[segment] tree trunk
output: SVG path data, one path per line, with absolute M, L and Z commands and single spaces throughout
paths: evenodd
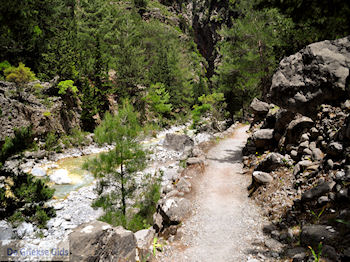
M 121 187 L 122 203 L 122 212 L 125 218 L 126 212 L 126 194 L 124 184 L 124 179 L 123 164 L 121 164 Z

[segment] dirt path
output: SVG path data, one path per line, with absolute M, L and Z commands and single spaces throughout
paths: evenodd
M 256 255 L 252 255 L 259 247 L 263 241 L 263 237 L 261 231 L 261 224 L 263 221 L 258 208 L 248 197 L 247 188 L 250 182 L 249 177 L 242 175 L 242 169 L 241 152 L 248 136 L 246 132 L 249 127 L 246 126 L 238 128 L 232 137 L 222 140 L 207 153 L 207 161 L 208 165 L 204 174 L 196 179 L 196 181 L 192 181 L 194 189 L 194 208 L 192 216 L 184 222 L 180 229 L 181 239 L 175 241 L 165 253 L 161 261 L 173 261 L 180 262 L 184 261 L 197 262 L 259 261 L 252 258 Z

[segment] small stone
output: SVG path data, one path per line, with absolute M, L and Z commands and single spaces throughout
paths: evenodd
M 258 171 L 254 171 L 253 174 L 253 178 L 257 183 L 262 184 L 268 184 L 272 182 L 273 181 L 273 177 L 269 174 L 264 172 Z
M 329 169 L 333 169 L 334 165 L 334 163 L 332 159 L 328 159 L 327 161 L 327 165 Z
M 65 219 L 67 221 L 71 221 L 71 216 L 69 214 L 65 214 L 63 217 L 63 219 Z
M 309 136 L 307 134 L 303 134 L 300 139 L 300 143 L 301 142 L 309 141 Z
M 322 196 L 318 198 L 318 204 L 322 205 L 328 203 L 329 202 L 329 198 L 326 196 Z

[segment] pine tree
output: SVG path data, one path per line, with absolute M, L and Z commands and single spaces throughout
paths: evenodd
M 135 189 L 135 185 L 133 181 L 134 174 L 145 167 L 146 152 L 141 147 L 137 139 L 142 129 L 138 122 L 137 115 L 130 103 L 125 101 L 115 116 L 107 112 L 100 126 L 95 129 L 95 138 L 100 143 L 106 143 L 115 145 L 114 149 L 106 153 L 101 154 L 99 157 L 86 164 L 85 167 L 93 173 L 95 177 L 100 178 L 100 197 L 98 201 L 105 209 L 107 213 L 119 214 L 124 227 L 126 222 L 125 218 L 127 210 L 127 199 L 131 197 Z M 110 193 L 102 193 L 106 182 L 114 188 Z
M 274 52 L 276 48 L 284 45 L 284 31 L 292 28 L 293 24 L 291 20 L 284 17 L 275 9 L 267 9 L 259 11 L 253 9 L 253 1 L 245 1 L 238 5 L 243 14 L 232 22 L 235 24 L 230 28 L 224 27 L 220 32 L 224 40 L 221 44 L 220 49 L 220 53 L 223 59 L 217 70 L 217 75 L 214 80 L 221 91 L 231 98 L 231 110 L 236 111 L 239 109 L 244 109 L 250 102 L 253 97 L 261 95 L 264 96 L 268 93 L 272 73 L 276 66 L 278 61 Z

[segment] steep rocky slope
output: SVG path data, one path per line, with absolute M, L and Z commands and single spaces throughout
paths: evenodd
M 179 25 L 182 30 L 192 35 L 200 53 L 206 60 L 208 64 L 207 67 L 207 77 L 209 78 L 213 75 L 218 56 L 218 52 L 216 49 L 216 45 L 220 38 L 218 31 L 223 24 L 230 25 L 232 24 L 231 18 L 237 16 L 236 10 L 230 10 L 228 1 L 216 1 L 218 0 L 210 1 L 199 0 L 189 1 L 182 1 L 162 0 L 161 3 L 171 8 L 179 17 Z
M 38 81 L 28 84 L 21 92 L 20 98 L 17 92 L 17 86 L 13 83 L 0 81 L 0 102 L 1 106 L 0 123 L 0 143 L 4 141 L 6 136 L 13 136 L 14 128 L 18 128 L 32 125 L 32 131 L 35 136 L 43 136 L 50 132 L 65 133 L 76 127 L 80 127 L 80 119 L 81 109 L 77 98 L 71 98 L 63 100 L 62 97 L 57 96 L 56 81 L 41 83 Z
M 251 129 L 252 133 L 244 150 L 247 172 L 252 175 L 253 184 L 249 187 L 251 196 L 264 207 L 265 214 L 270 217 L 272 224 L 264 230 L 285 245 L 285 256 L 296 261 L 307 261 L 307 257 L 312 257 L 308 245 L 315 251 L 322 250 L 322 257 L 329 261 L 350 261 L 350 194 L 349 190 L 350 180 L 350 102 L 349 98 L 350 36 L 339 40 L 315 43 L 295 54 L 281 61 L 278 71 L 274 75 L 269 97 L 274 104 L 269 104 L 256 100 L 250 105 L 256 115 L 255 122 Z

